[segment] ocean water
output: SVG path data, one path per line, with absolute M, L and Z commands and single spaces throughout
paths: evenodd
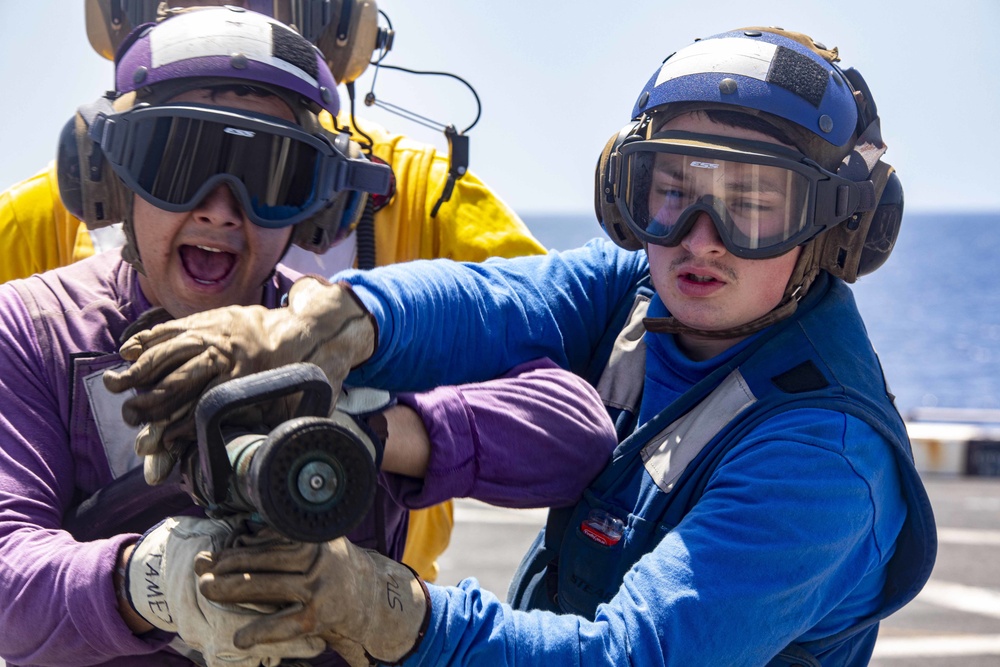
M 899 408 L 905 416 L 918 407 L 1000 409 L 1000 212 L 977 214 L 906 213 L 896 245 L 887 262 L 875 272 L 858 280 L 852 287 Z M 546 247 L 557 250 L 574 248 L 603 233 L 592 215 L 524 215 L 525 222 Z

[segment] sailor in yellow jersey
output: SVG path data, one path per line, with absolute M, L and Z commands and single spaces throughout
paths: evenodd
M 396 194 L 374 216 L 376 266 L 419 259 L 448 258 L 458 261 L 482 261 L 491 256 L 512 257 L 546 252 L 516 214 L 472 172 L 455 181 L 451 197 L 431 216 L 449 177 L 449 156 L 428 145 L 391 132 L 368 120 L 358 119 L 359 129 L 372 140 L 372 153 L 393 168 Z M 91 230 L 67 210 L 60 197 L 55 160 L 40 172 L 0 193 L 0 283 L 63 266 L 125 242 L 117 226 Z M 224 4 L 239 5 L 283 19 L 317 15 L 311 10 L 320 5 L 330 5 L 330 19 L 324 26 L 304 25 L 300 32 L 319 45 L 340 84 L 356 79 L 370 60 L 378 33 L 376 8 L 373 0 L 277 0 L 263 3 L 226 0 Z M 439 574 L 436 559 L 448 545 L 453 525 L 452 502 L 411 512 L 403 561 L 431 582 Z M 129 3 L 118 0 L 85 0 L 88 32 L 93 48 L 109 59 L 129 29 L 164 11 L 157 0 Z M 302 272 L 331 274 L 355 264 L 357 234 L 353 231 L 319 258 L 293 245 L 283 262 Z M 355 131 L 347 115 L 341 112 L 336 125 Z M 336 30 L 343 30 L 350 39 L 337 41 L 329 36 Z M 333 120 L 324 110 L 319 121 L 330 130 Z M 170 5 L 220 4 L 174 0 Z M 132 16 L 130 12 L 145 12 L 145 16 Z

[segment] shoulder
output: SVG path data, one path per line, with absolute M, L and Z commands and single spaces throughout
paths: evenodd
M 14 298 L 22 302 L 32 320 L 54 330 L 89 332 L 103 339 L 108 335 L 117 336 L 142 310 L 135 270 L 121 259 L 120 250 L 114 250 L 60 268 L 4 284 L 2 288 L 5 299 Z
M 799 488 L 803 497 L 818 505 L 829 504 L 840 508 L 851 520 L 866 523 L 876 543 L 883 548 L 892 542 L 907 511 L 893 445 L 871 425 L 857 417 L 831 409 L 799 408 L 785 411 L 759 424 L 728 453 L 720 468 L 731 466 L 730 473 L 768 476 L 769 494 L 793 487 Z
M 120 249 L 115 249 L 72 264 L 41 273 L 18 282 L 31 292 L 44 293 L 46 286 L 62 302 L 68 305 L 72 303 L 82 306 L 95 299 L 111 299 L 120 301 L 124 291 L 135 283 L 135 270 L 122 259 Z
M 11 232 L 5 227 L 16 224 L 22 233 L 31 241 L 35 236 L 50 239 L 55 235 L 64 233 L 63 227 L 75 234 L 81 222 L 68 213 L 63 205 L 60 197 L 55 162 L 50 164 L 32 176 L 11 186 L 0 194 L 0 220 L 5 228 L 0 229 L 0 234 L 6 235 Z
M 82 224 L 66 210 L 61 202 L 54 162 L 35 175 L 11 186 L 0 195 L 0 256 L 3 260 L 0 270 L 0 281 L 23 277 L 69 263 L 74 258 L 73 251 L 81 235 Z
M 58 187 L 55 172 L 54 161 L 30 177 L 12 185 L 2 193 L 5 206 L 11 206 L 22 207 L 26 210 L 40 206 L 50 208 L 53 200 L 53 194 L 58 195 Z
M 781 443 L 782 453 L 793 452 L 802 460 L 813 459 L 837 462 L 842 473 L 865 480 L 869 483 L 879 483 L 896 467 L 894 445 L 873 425 L 857 416 L 846 413 L 836 407 L 789 407 L 757 424 L 741 441 L 733 453 L 743 453 L 775 451 L 775 443 Z
M 38 254 L 37 244 L 53 238 L 52 222 L 54 214 L 53 190 L 56 183 L 50 169 L 46 168 L 29 178 L 12 185 L 0 194 L 0 238 L 4 242 L 3 253 L 8 256 L 4 261 L 16 260 L 15 253 L 22 254 L 27 253 Z M 55 198 L 59 191 L 55 188 Z

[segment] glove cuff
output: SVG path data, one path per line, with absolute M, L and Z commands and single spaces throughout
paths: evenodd
M 372 627 L 377 628 L 378 637 L 368 637 L 363 646 L 366 656 L 375 663 L 387 665 L 399 665 L 418 650 L 429 626 L 431 611 L 431 600 L 426 584 L 412 567 L 368 550 L 368 555 L 374 566 L 377 579 L 383 579 L 387 585 L 382 591 L 380 598 L 388 591 L 388 608 Z
M 398 563 L 410 571 L 419 586 L 425 602 L 423 618 L 412 647 L 400 657 L 392 662 L 381 661 L 373 656 L 365 648 L 365 654 L 370 661 L 393 667 L 401 664 L 417 652 L 428 629 L 431 616 L 431 599 L 426 583 L 413 568 L 404 563 Z
M 125 568 L 125 579 L 124 586 L 128 602 L 138 615 L 157 628 L 169 632 L 177 632 L 177 626 L 167 599 L 163 565 L 166 547 L 171 528 L 177 522 L 173 519 L 165 519 L 151 528 L 136 542 Z
M 377 320 L 372 312 L 367 307 L 362 300 L 353 289 L 352 285 L 345 281 L 339 281 L 335 284 L 344 290 L 357 307 L 360 310 L 371 329 L 372 338 L 371 343 L 372 346 L 370 352 L 362 359 L 357 360 L 351 368 L 352 371 L 366 362 L 373 356 L 378 349 L 379 345 L 379 329 Z
M 378 328 L 376 319 L 353 290 L 349 283 L 343 282 L 332 284 L 316 276 L 309 275 L 296 281 L 288 292 L 288 308 L 299 320 L 296 324 L 299 333 L 312 343 L 306 348 L 313 348 L 312 357 L 302 360 L 314 362 L 326 371 L 325 357 L 331 354 L 346 360 L 351 371 L 370 359 L 378 348 Z M 332 342 L 333 348 L 329 350 L 322 349 Z
M 394 393 L 378 389 L 364 388 L 344 388 L 334 410 L 348 415 L 363 433 L 370 439 L 375 450 L 374 460 L 376 469 L 380 471 L 386 442 L 388 437 L 388 426 L 384 411 L 398 404 Z

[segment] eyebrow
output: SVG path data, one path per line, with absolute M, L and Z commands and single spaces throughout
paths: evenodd
M 773 173 L 766 178 L 759 180 L 756 187 L 752 186 L 747 177 L 742 177 L 737 181 L 728 181 L 726 190 L 739 193 L 758 192 L 780 194 L 788 194 L 788 189 L 782 179 Z M 692 156 L 685 156 L 675 155 L 671 161 L 658 161 L 653 170 L 655 174 L 663 175 L 680 181 L 684 180 L 683 175 L 691 161 L 699 159 Z M 731 164 L 726 162 L 713 161 L 713 163 L 726 165 Z M 723 170 L 732 168 L 727 166 Z
M 773 183 L 769 179 L 762 182 L 757 186 L 753 187 L 744 181 L 733 183 L 727 187 L 727 190 L 743 193 L 748 192 L 759 192 L 779 194 L 787 194 L 787 188 Z
M 662 174 L 677 179 L 681 179 L 687 164 L 692 158 L 684 155 L 665 153 L 661 153 L 656 156 L 653 169 L 654 174 Z
M 678 180 L 682 180 L 683 169 L 670 166 L 671 165 L 661 165 L 657 164 L 653 170 L 654 174 L 664 175 Z

